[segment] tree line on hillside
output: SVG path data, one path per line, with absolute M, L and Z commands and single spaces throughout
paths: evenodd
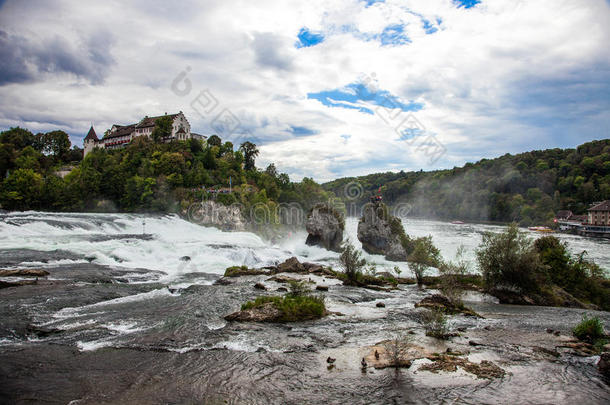
M 557 210 L 570 210 L 577 214 L 584 214 L 591 203 L 610 199 L 610 139 L 585 143 L 574 149 L 553 149 L 527 152 L 515 155 L 508 154 L 494 159 L 487 159 L 446 170 L 370 174 L 366 176 L 340 179 L 323 184 L 324 189 L 334 192 L 338 196 L 344 196 L 346 188 L 350 182 L 359 182 L 365 191 L 359 202 L 363 203 L 381 187 L 384 200 L 390 205 L 401 203 L 409 203 L 413 206 L 410 215 L 442 219 L 456 219 L 474 221 L 516 222 L 525 226 L 532 224 L 551 224 Z
M 138 137 L 123 149 L 109 150 L 97 147 L 82 160 L 82 149 L 70 147 L 70 142 L 66 132 L 58 131 L 35 135 L 26 129 L 14 128 L 0 133 L 0 176 L 0 204 L 3 209 L 16 210 L 181 212 L 193 202 L 202 200 L 202 188 L 220 188 L 232 186 L 232 193 L 218 194 L 217 201 L 226 205 L 240 203 L 247 209 L 259 203 L 268 204 L 271 212 L 280 203 L 296 202 L 306 209 L 332 196 L 308 177 L 297 183 L 291 182 L 287 174 L 278 172 L 273 163 L 264 170 L 256 169 L 255 160 L 259 153 L 256 145 L 250 142 L 243 142 L 236 151 L 232 142 L 224 142 L 216 135 L 210 136 L 206 143 L 196 140 L 163 142 L 167 129 L 159 119 L 152 138 Z M 74 168 L 64 177 L 58 176 L 58 170 L 68 165 Z

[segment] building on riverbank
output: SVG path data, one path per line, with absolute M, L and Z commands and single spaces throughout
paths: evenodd
M 183 141 L 194 138 L 205 142 L 206 136 L 191 133 L 191 126 L 182 111 L 176 114 L 165 114 L 160 116 L 150 117 L 146 116 L 137 123 L 122 125 L 114 124 L 105 134 L 101 139 L 98 138 L 92 126 L 84 140 L 84 154 L 85 156 L 96 147 L 108 149 L 116 149 L 124 147 L 137 137 L 144 136 L 151 138 L 157 120 L 164 117 L 169 117 L 172 121 L 172 128 L 170 136 L 162 141 L 167 142 L 175 140 Z
M 606 200 L 595 204 L 588 209 L 588 217 L 586 222 L 583 227 L 582 234 L 588 236 L 610 238 L 610 200 Z

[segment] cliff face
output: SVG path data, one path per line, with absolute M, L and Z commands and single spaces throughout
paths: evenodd
M 399 219 L 388 214 L 387 207 L 382 203 L 377 203 L 373 204 L 369 203 L 365 207 L 363 211 L 363 215 L 358 224 L 357 233 L 358 239 L 362 244 L 363 250 L 369 253 L 384 255 L 387 260 L 398 261 L 406 261 L 408 256 L 407 247 L 408 237 L 404 234 L 404 230 Z
M 306 223 L 306 229 L 308 233 L 306 244 L 311 245 L 317 245 L 333 251 L 341 252 L 341 244 L 343 239 L 344 223 L 339 213 L 331 207 L 322 204 L 314 206 L 308 217 Z
M 202 204 L 195 204 L 190 207 L 188 211 L 188 219 L 201 225 L 208 226 L 212 226 L 220 229 L 224 231 L 242 231 L 246 230 L 246 223 L 239 206 L 234 205 L 228 206 L 223 205 L 214 201 L 207 201 Z

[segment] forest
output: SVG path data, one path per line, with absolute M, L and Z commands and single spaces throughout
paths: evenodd
M 224 204 L 240 203 L 247 209 L 261 203 L 274 207 L 283 202 L 296 202 L 307 210 L 317 202 L 328 199 L 331 195 L 308 177 L 297 183 L 291 182 L 287 174 L 278 172 L 273 163 L 264 170 L 256 169 L 255 160 L 259 152 L 255 144 L 246 141 L 237 148 L 230 142 L 223 142 L 217 135 L 211 135 L 206 143 L 196 140 L 164 142 L 156 138 L 137 137 L 125 149 L 111 150 L 96 148 L 83 159 L 82 149 L 71 146 L 68 134 L 62 131 L 34 134 L 28 130 L 17 127 L 0 133 L 0 206 L 6 210 L 85 211 L 98 212 L 183 212 L 192 202 L 211 197 L 204 189 L 225 189 L 231 187 L 231 193 L 216 194 L 217 201 Z M 63 177 L 58 174 L 70 171 Z
M 575 214 L 584 214 L 591 203 L 610 199 L 610 139 L 584 143 L 575 149 L 553 149 L 532 151 L 513 155 L 509 154 L 493 159 L 487 159 L 446 170 L 407 172 L 389 172 L 339 179 L 323 184 L 325 189 L 345 198 L 345 190 L 351 182 L 358 182 L 364 191 L 359 197 L 358 203 L 364 203 L 381 188 L 381 193 L 386 203 L 391 206 L 400 203 L 409 203 L 412 207 L 408 215 L 446 220 L 459 220 L 479 222 L 516 222 L 524 226 L 551 224 L 557 210 L 570 210 Z

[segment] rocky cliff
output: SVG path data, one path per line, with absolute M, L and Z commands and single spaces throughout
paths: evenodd
M 333 251 L 340 251 L 343 238 L 343 233 L 345 225 L 343 218 L 339 212 L 325 204 L 318 204 L 311 209 L 306 222 L 306 229 L 308 233 L 306 244 L 311 245 L 317 245 Z
M 246 222 L 238 205 L 225 206 L 214 201 L 204 201 L 206 202 L 193 204 L 188 210 L 187 215 L 189 220 L 205 226 L 213 226 L 225 231 L 244 231 L 246 228 Z
M 363 250 L 369 253 L 384 255 L 387 260 L 400 261 L 406 261 L 411 249 L 411 242 L 409 238 L 406 234 L 399 219 L 389 214 L 387 206 L 382 203 L 370 203 L 364 206 L 363 215 L 358 224 L 357 233 L 358 240 L 362 243 Z

